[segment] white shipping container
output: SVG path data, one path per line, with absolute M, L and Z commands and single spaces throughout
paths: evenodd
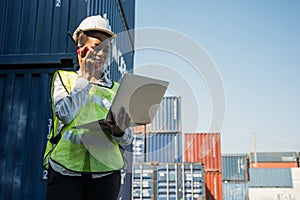
M 295 200 L 294 192 L 293 188 L 249 188 L 249 200 Z
M 298 199 L 300 200 L 300 168 L 292 168 L 292 178 L 293 184 L 294 194 L 295 200 L 299 200 Z

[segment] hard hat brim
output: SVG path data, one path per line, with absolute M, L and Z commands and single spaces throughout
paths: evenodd
M 113 32 L 105 29 L 97 28 L 90 28 L 86 29 L 78 29 L 74 32 L 73 37 L 74 40 L 77 44 L 78 40 L 78 33 L 81 31 L 86 32 L 84 31 L 89 31 L 93 30 L 101 32 L 106 34 L 110 37 L 109 38 L 115 39 L 113 38 L 116 38 L 116 34 Z
M 116 34 L 113 32 L 105 29 L 97 28 L 89 28 L 87 29 L 81 30 L 85 32 L 85 31 L 89 31 L 93 30 L 106 33 L 107 34 L 111 37 L 114 38 L 116 38 Z

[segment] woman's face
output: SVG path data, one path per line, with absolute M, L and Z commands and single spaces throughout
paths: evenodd
M 95 66 L 95 71 L 102 70 L 104 66 L 108 59 L 110 47 L 110 41 L 105 35 L 100 32 L 89 35 L 87 41 L 85 45 L 79 48 L 78 56 L 79 62 L 80 65 L 84 61 L 90 64 Z

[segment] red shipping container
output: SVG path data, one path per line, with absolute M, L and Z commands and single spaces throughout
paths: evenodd
M 206 190 L 205 192 L 206 200 L 222 200 L 222 195 L 223 197 L 222 190 L 222 173 L 220 172 L 206 171 L 205 174 L 205 182 Z
M 185 133 L 184 136 L 184 162 L 200 162 L 204 163 L 205 170 L 208 171 L 221 171 L 222 166 L 221 159 L 221 148 L 220 133 Z
M 269 162 L 260 162 L 256 163 L 250 163 L 250 168 L 296 168 L 298 167 L 298 163 L 296 162 L 275 162 L 277 163 Z

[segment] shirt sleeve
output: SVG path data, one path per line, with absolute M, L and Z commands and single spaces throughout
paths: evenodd
M 69 124 L 74 118 L 82 106 L 87 103 L 89 96 L 88 98 L 88 93 L 91 87 L 92 87 L 91 83 L 87 80 L 81 77 L 78 78 L 75 83 L 74 89 L 68 93 L 65 88 L 59 77 L 60 76 L 56 76 L 54 83 L 54 92 L 53 96 L 54 100 L 54 107 L 55 113 L 60 120 L 65 124 Z
M 132 143 L 133 139 L 133 130 L 130 126 L 129 128 L 126 128 L 124 134 L 121 136 L 116 136 L 112 135 L 112 140 L 117 143 L 121 145 L 128 145 Z

